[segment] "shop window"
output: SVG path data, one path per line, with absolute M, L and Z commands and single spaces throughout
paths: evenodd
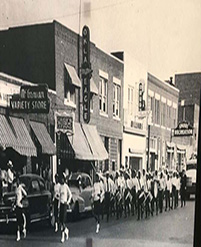
M 102 77 L 100 77 L 99 84 L 99 109 L 101 113 L 106 113 L 107 115 L 107 110 L 108 94 L 108 83 L 107 79 L 106 79 Z

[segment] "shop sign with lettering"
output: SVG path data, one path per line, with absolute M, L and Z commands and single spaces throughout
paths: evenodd
M 73 134 L 74 132 L 74 116 L 73 112 L 72 114 L 68 113 L 70 114 L 64 113 L 57 113 L 59 112 L 55 113 L 55 131 L 58 132 L 60 131 L 64 133 L 69 133 Z
M 177 127 L 177 129 L 176 127 L 173 131 L 174 136 L 192 136 L 193 134 L 193 128 L 189 123 L 185 122 L 180 122 Z
M 84 26 L 82 32 L 82 59 L 83 57 L 82 64 L 82 75 L 83 93 L 83 118 L 84 122 L 89 123 L 90 119 L 90 79 L 92 75 L 91 65 L 90 60 L 90 32 L 88 27 L 86 26 Z
M 20 94 L 15 95 L 14 94 L 10 100 L 10 107 L 13 112 L 32 113 L 49 113 L 50 103 L 48 96 L 48 86 L 46 85 L 29 86 L 25 85 L 27 86 L 21 86 L 20 90 Z

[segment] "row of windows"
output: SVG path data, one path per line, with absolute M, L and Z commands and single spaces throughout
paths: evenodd
M 176 123 L 177 115 L 176 117 L 177 112 L 176 108 L 173 107 L 168 105 L 165 103 L 153 97 L 148 96 L 148 106 L 149 108 L 152 112 L 152 120 L 155 124 L 170 128 L 172 128 L 176 127 Z

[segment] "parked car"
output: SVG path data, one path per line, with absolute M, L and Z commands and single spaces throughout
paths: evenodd
M 187 184 L 186 195 L 189 200 L 191 194 L 195 195 L 196 191 L 196 179 L 197 163 L 197 159 L 193 159 L 188 161 L 187 160 L 186 169 Z
M 25 211 L 28 227 L 30 223 L 46 220 L 50 220 L 51 219 L 50 215 L 51 211 L 51 193 L 45 187 L 45 183 L 42 177 L 34 174 L 24 174 L 19 177 L 20 182 L 24 187 L 27 193 L 27 197 L 22 198 L 22 203 Z M 12 222 L 16 222 L 15 210 L 13 210 L 13 205 L 15 201 L 15 193 L 16 183 L 12 183 L 12 192 L 7 192 L 3 194 L 3 197 L 0 201 L 0 224 Z
M 91 178 L 88 174 L 84 173 L 78 172 L 77 173 L 73 173 L 70 175 L 68 185 L 69 183 L 69 187 L 72 193 L 72 202 L 70 205 L 70 206 L 67 211 L 68 213 L 72 213 L 73 218 L 75 219 L 79 218 L 80 213 L 83 213 L 91 211 L 92 209 L 91 199 L 93 187 Z

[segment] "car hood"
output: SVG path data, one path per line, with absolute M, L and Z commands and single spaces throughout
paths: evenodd
M 186 172 L 186 176 L 192 178 L 192 182 L 195 183 L 196 181 L 196 169 L 190 169 L 192 170 L 187 170 Z

